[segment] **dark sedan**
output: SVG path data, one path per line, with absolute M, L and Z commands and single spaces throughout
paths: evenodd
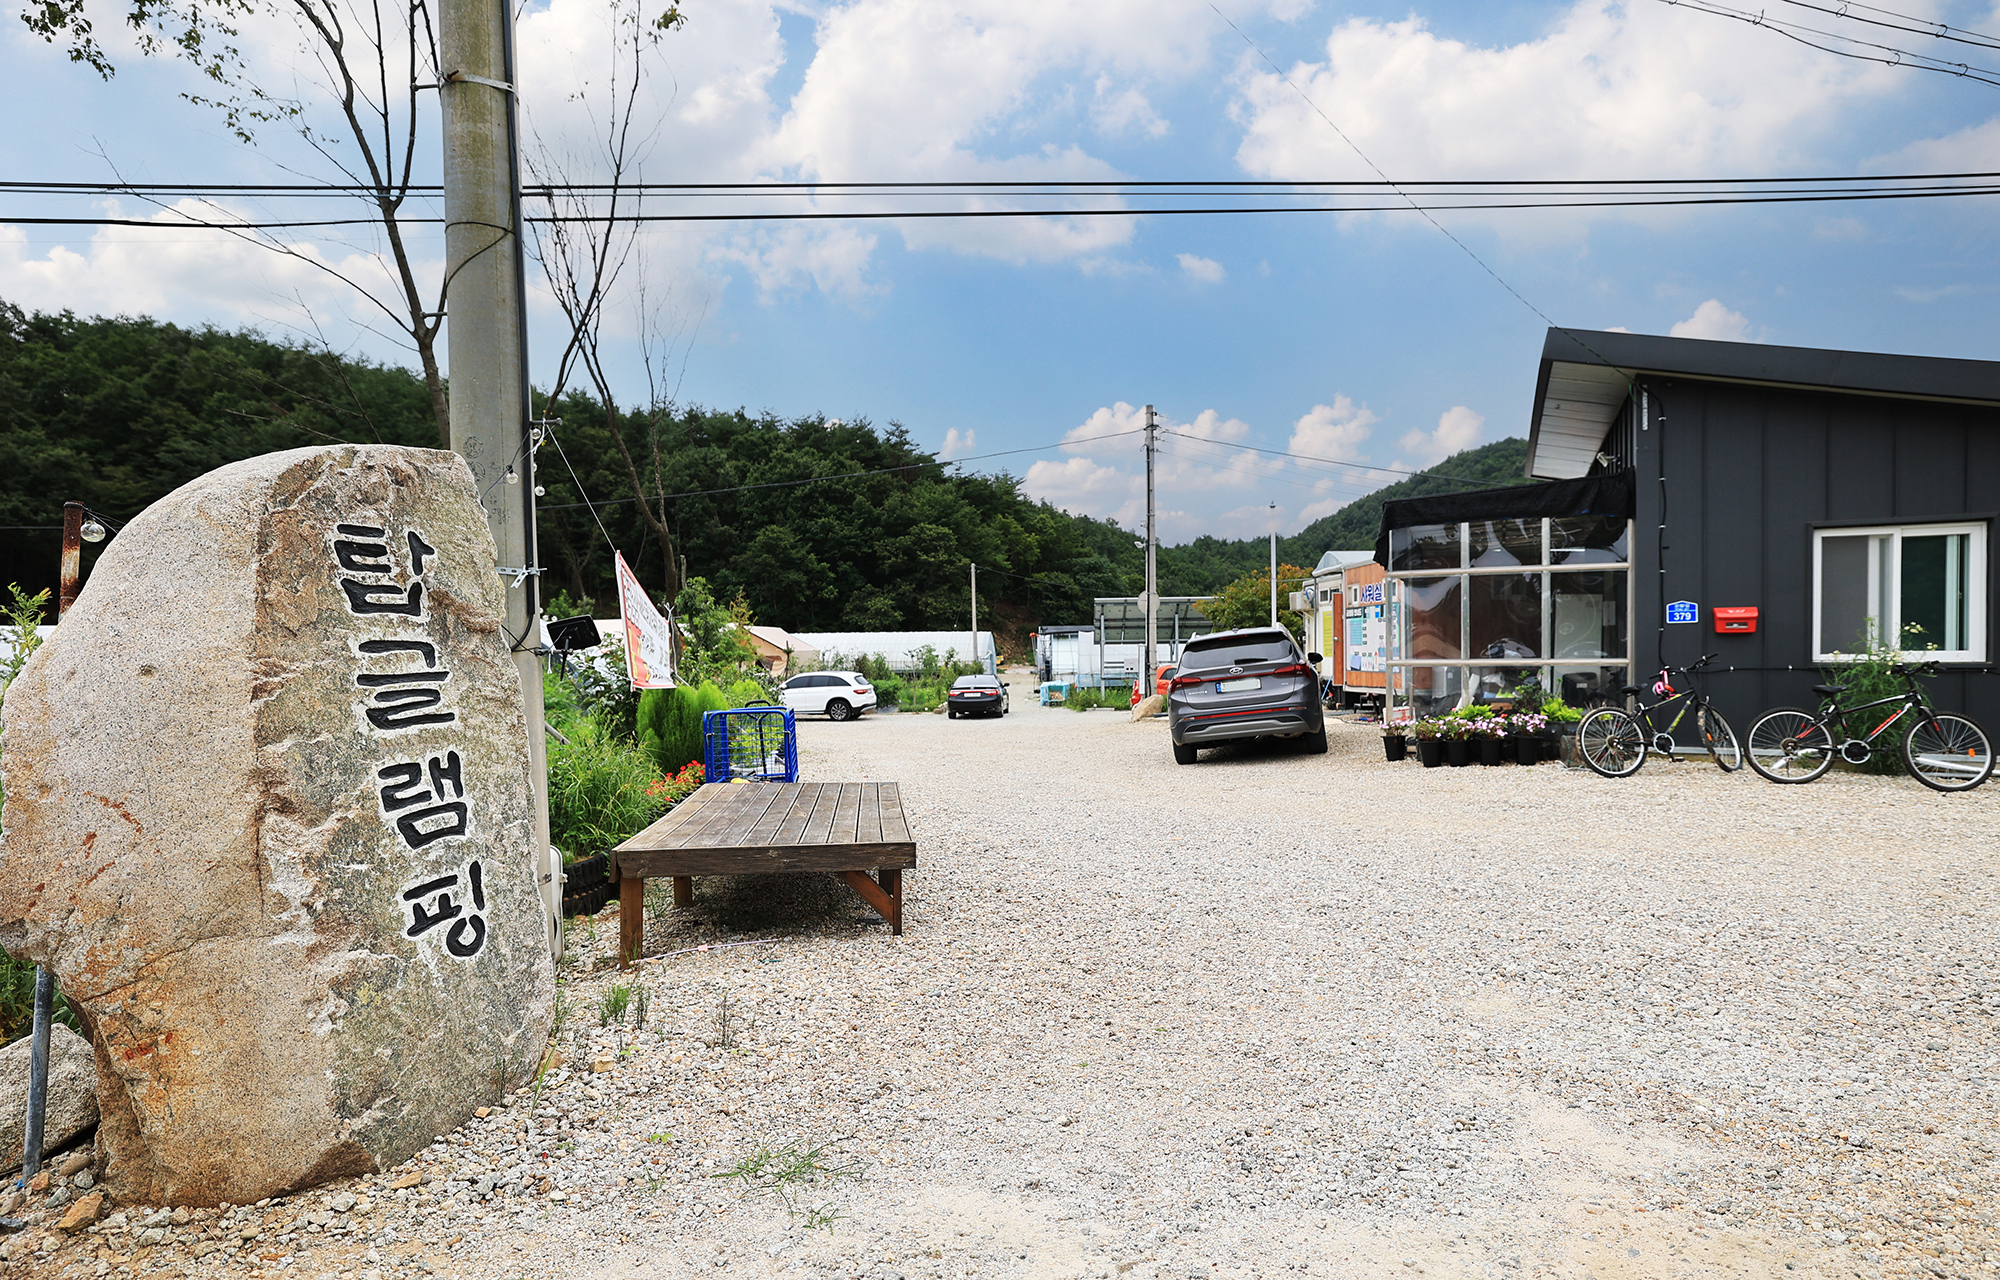
M 1318 688 L 1317 654 L 1302 654 L 1283 629 L 1265 627 L 1210 634 L 1188 642 L 1168 692 L 1168 710 L 1174 757 L 1179 764 L 1194 764 L 1198 748 L 1233 740 L 1261 737 L 1293 739 L 1308 753 L 1325 753 L 1327 740 Z
M 957 718 L 962 715 L 1003 716 L 1008 708 L 1008 695 L 1004 684 L 994 676 L 959 676 L 947 694 L 947 712 L 949 718 Z

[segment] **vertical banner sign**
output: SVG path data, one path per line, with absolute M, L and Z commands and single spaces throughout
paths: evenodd
M 624 560 L 621 552 L 616 554 L 615 568 L 625 639 L 624 646 L 630 684 L 637 689 L 670 688 L 675 686 L 672 652 L 672 626 L 653 604 Z

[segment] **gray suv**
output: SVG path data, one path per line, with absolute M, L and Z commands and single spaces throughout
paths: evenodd
M 1306 753 L 1326 753 L 1327 743 L 1316 666 L 1322 656 L 1301 653 L 1288 634 L 1280 628 L 1260 627 L 1210 634 L 1188 642 L 1166 697 L 1175 760 L 1181 765 L 1195 763 L 1198 748 L 1236 739 L 1271 737 L 1296 739 Z

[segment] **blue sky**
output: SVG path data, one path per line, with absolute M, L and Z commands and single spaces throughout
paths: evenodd
M 1838 59 L 1744 24 L 1655 0 L 1388 5 L 1216 0 L 1293 83 L 1285 85 L 1204 0 L 853 0 L 839 4 L 695 0 L 649 67 L 644 114 L 656 127 L 644 175 L 654 181 L 1369 177 L 1368 168 L 1319 111 L 1394 178 L 1659 178 L 2000 170 L 2000 89 L 1973 81 Z M 723 225 L 648 232 L 640 243 L 646 292 L 671 340 L 663 362 L 683 403 L 902 422 L 919 441 L 959 456 L 1038 449 L 969 466 L 1010 468 L 1037 494 L 1075 510 L 1135 520 L 1143 493 L 1135 440 L 1058 443 L 1127 429 L 1147 402 L 1187 436 L 1169 439 L 1160 496 L 1167 540 L 1291 531 L 1393 476 L 1359 468 L 1420 466 L 1455 448 L 1524 433 L 1545 322 L 1436 229 L 1409 213 L 1036 221 Z M 1440 220 L 1537 309 L 1565 326 L 1997 359 L 1992 310 L 1999 274 L 1990 199 L 1684 211 L 1454 213 Z M 402 360 L 353 293 L 323 273 L 202 231 L 12 227 L 0 216 L 0 295 L 24 305 L 323 334 L 338 347 Z M 327 170 L 279 130 L 247 149 L 181 93 L 197 88 L 187 67 L 125 54 L 110 85 L 19 31 L 5 32 L 8 178 L 244 182 Z M 555 147 L 583 148 L 606 37 L 600 0 L 533 4 L 521 26 L 523 99 L 537 134 Z M 634 291 L 625 292 L 609 323 L 628 398 L 644 398 Z M 1883 7 L 1977 31 L 2000 32 L 1991 6 L 1894 0 Z M 244 48 L 268 81 L 298 64 L 284 26 L 250 28 Z M 561 339 L 545 300 L 533 313 L 536 353 L 550 356 Z M 315 250 L 366 272 L 368 244 Z M 1338 459 L 1349 466 L 1286 462 L 1243 445 Z M 58 205 L 11 197 L 0 214 L 53 213 Z M 1919 53 L 1948 47 L 1911 35 L 1897 40 Z

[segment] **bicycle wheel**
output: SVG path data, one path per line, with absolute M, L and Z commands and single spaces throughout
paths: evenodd
M 1735 771 L 1742 767 L 1743 755 L 1740 744 L 1732 728 L 1724 717 L 1711 706 L 1703 706 L 1698 719 L 1698 725 L 1704 743 L 1713 754 L 1714 761 L 1724 772 Z
M 1768 780 L 1777 783 L 1805 783 L 1817 779 L 1829 769 L 1835 756 L 1835 746 L 1831 736 L 1813 713 L 1795 708 L 1778 708 L 1765 713 L 1750 728 L 1747 741 L 1747 761 L 1753 770 Z
M 1965 717 L 1952 714 L 1939 714 L 1916 721 L 1902 743 L 1904 762 L 1915 779 L 1938 791 L 1967 791 L 1985 782 L 1995 768 L 1991 740 L 1977 724 Z
M 1576 732 L 1579 751 L 1589 769 L 1607 778 L 1622 778 L 1636 773 L 1644 764 L 1648 749 L 1645 734 L 1636 720 L 1624 711 L 1613 708 L 1601 708 L 1588 714 L 1579 722 Z

